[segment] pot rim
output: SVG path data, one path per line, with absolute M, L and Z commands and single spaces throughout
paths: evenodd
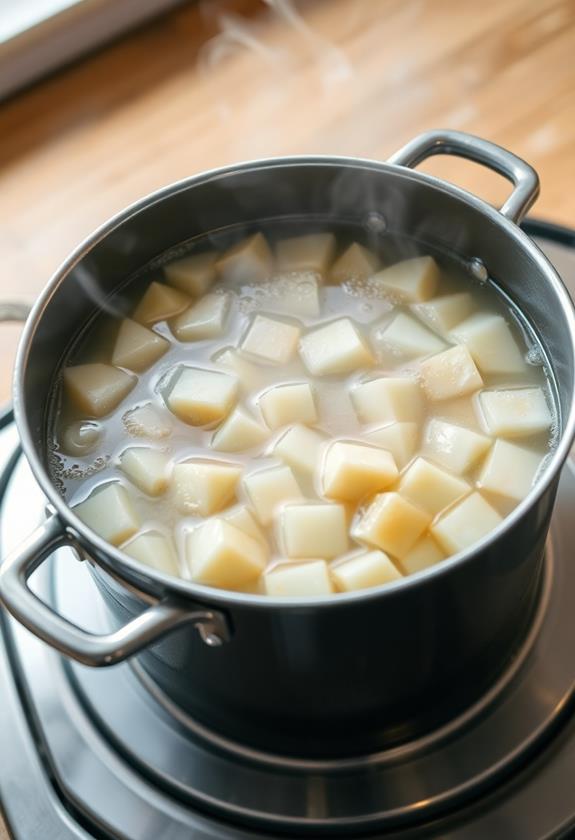
M 204 586 L 182 578 L 176 578 L 138 563 L 85 526 L 58 492 L 36 450 L 28 422 L 23 385 L 27 361 L 37 325 L 59 284 L 88 252 L 126 220 L 167 197 L 201 184 L 245 171 L 294 166 L 328 166 L 393 172 L 406 179 L 415 180 L 464 202 L 496 224 L 503 226 L 507 234 L 515 239 L 544 273 L 561 305 L 568 324 L 572 355 L 575 360 L 575 306 L 561 278 L 537 245 L 515 224 L 481 198 L 449 182 L 420 171 L 374 159 L 326 155 L 295 155 L 250 160 L 204 171 L 169 184 L 132 203 L 109 219 L 84 239 L 59 266 L 34 304 L 21 336 L 16 357 L 13 391 L 14 415 L 23 450 L 38 483 L 64 524 L 80 535 L 80 543 L 87 549 L 94 546 L 98 553 L 93 561 L 112 576 L 154 598 L 167 593 L 201 602 L 227 606 L 242 605 L 264 609 L 298 609 L 343 607 L 353 602 L 398 595 L 409 588 L 423 586 L 434 577 L 447 574 L 496 542 L 518 522 L 547 490 L 558 474 L 568 455 L 575 436 L 575 398 L 562 424 L 562 433 L 557 445 L 532 490 L 494 530 L 470 547 L 427 569 L 388 584 L 354 592 L 319 597 L 281 598 L 244 593 Z M 575 372 L 572 385 L 575 394 Z

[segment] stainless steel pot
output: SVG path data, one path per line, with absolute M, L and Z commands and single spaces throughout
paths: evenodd
M 302 157 L 258 161 L 209 172 L 169 186 L 125 210 L 89 238 L 60 268 L 36 304 L 23 334 L 16 366 L 14 408 L 24 451 L 51 507 L 51 515 L 18 552 L 4 561 L 0 577 L 0 596 L 13 615 L 39 637 L 69 657 L 91 666 L 111 665 L 135 654 L 154 684 L 203 725 L 224 736 L 270 751 L 307 756 L 348 755 L 373 750 L 429 729 L 474 700 L 509 661 L 526 631 L 537 597 L 545 541 L 559 474 L 574 437 L 575 320 L 571 299 L 551 265 L 517 225 L 538 194 L 537 174 L 518 157 L 486 141 L 457 132 L 437 131 L 416 138 L 385 163 L 348 158 Z M 302 216 L 337 219 L 360 226 L 370 222 L 466 257 L 478 273 L 488 271 L 536 329 L 553 371 L 560 410 L 561 439 L 535 489 L 494 532 L 470 549 L 414 577 L 381 588 L 325 599 L 280 600 L 209 589 L 143 567 L 103 541 L 78 519 L 52 484 L 47 469 L 47 409 L 55 375 L 70 344 L 98 307 L 127 276 L 172 245 L 196 235 L 235 224 Z M 35 597 L 27 584 L 30 574 L 61 545 L 73 545 L 89 563 L 117 630 L 99 638 L 67 622 Z M 463 156 L 495 170 L 513 182 L 513 192 L 500 211 L 455 186 L 413 170 L 420 161 L 437 153 Z

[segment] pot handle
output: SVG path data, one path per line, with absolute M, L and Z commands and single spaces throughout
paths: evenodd
M 535 201 L 539 193 L 539 179 L 535 170 L 523 160 L 500 146 L 487 140 L 463 132 L 448 130 L 435 130 L 418 135 L 389 158 L 388 163 L 413 168 L 428 158 L 440 154 L 452 155 L 470 160 L 482 164 L 495 171 L 513 183 L 515 189 L 500 209 L 500 213 L 512 222 L 518 224 Z
M 80 628 L 58 614 L 36 596 L 28 586 L 28 579 L 35 569 L 61 546 L 75 546 L 75 540 L 66 530 L 56 515 L 52 515 L 31 535 L 19 549 L 7 557 L 0 568 L 0 598 L 14 617 L 35 635 L 65 655 L 85 665 L 100 667 L 118 663 L 148 646 L 179 626 L 191 622 L 195 625 L 204 643 L 212 647 L 219 646 L 229 639 L 229 631 L 226 619 L 220 612 L 204 609 L 192 611 L 166 598 L 151 606 L 117 631 L 103 635 L 96 635 Z

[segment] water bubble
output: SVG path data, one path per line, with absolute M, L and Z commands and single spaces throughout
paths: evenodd
M 527 364 L 535 366 L 540 366 L 544 364 L 544 360 L 543 355 L 541 349 L 538 345 L 532 345 L 528 350 L 525 357 Z
M 384 233 L 387 229 L 387 222 L 385 218 L 382 214 L 375 211 L 370 211 L 365 218 L 364 225 L 367 230 L 373 233 L 380 234 Z

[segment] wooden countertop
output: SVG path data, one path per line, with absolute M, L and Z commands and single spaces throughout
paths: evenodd
M 437 126 L 475 132 L 507 147 L 532 163 L 540 173 L 543 193 L 533 213 L 564 224 L 575 224 L 575 147 L 575 4 L 566 0 L 416 0 L 320 0 L 296 3 L 301 17 L 253 0 L 203 1 L 170 14 L 0 106 L 0 248 L 2 256 L 1 298 L 33 300 L 58 264 L 81 239 L 113 213 L 151 190 L 200 170 L 248 158 L 297 153 L 334 153 L 383 159 L 417 133 Z M 492 201 L 501 201 L 508 190 L 506 183 L 476 166 L 443 158 L 432 161 L 426 169 L 453 179 Z M 0 334 L 0 402 L 8 397 L 12 357 L 18 328 L 5 325 Z

